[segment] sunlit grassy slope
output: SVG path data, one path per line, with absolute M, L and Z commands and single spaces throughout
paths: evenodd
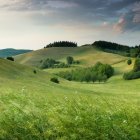
M 81 66 L 89 66 L 93 65 L 98 61 L 105 63 L 112 64 L 126 59 L 125 57 L 115 54 L 103 52 L 96 49 L 95 47 L 91 46 L 86 46 L 86 47 L 68 48 L 61 47 L 59 48 L 47 48 L 35 51 L 21 55 L 19 55 L 15 57 L 16 61 L 22 64 L 37 66 L 41 65 L 40 64 L 40 60 L 43 60 L 47 58 L 51 58 L 65 62 L 67 56 L 73 56 L 75 60 L 79 60 L 81 62 Z
M 98 51 L 91 48 L 89 48 L 87 52 L 87 56 L 84 55 L 86 51 L 75 54 L 75 58 L 82 60 L 83 64 L 89 65 L 93 64 L 97 61 L 102 60 L 112 64 L 115 69 L 115 75 L 105 83 L 86 83 L 70 82 L 60 78 L 60 84 L 57 84 L 50 82 L 50 78 L 55 76 L 33 67 L 24 66 L 7 60 L 0 59 L 0 140 L 11 140 L 15 139 L 28 140 L 48 139 L 53 140 L 91 140 L 95 139 L 106 140 L 118 139 L 129 140 L 139 140 L 140 136 L 140 112 L 139 114 L 140 106 L 140 80 L 125 81 L 121 78 L 123 73 L 132 69 L 133 65 L 128 66 L 122 56 L 100 52 L 98 55 Z M 38 53 L 38 51 L 30 54 L 26 54 L 28 61 L 25 61 L 25 56 L 19 56 L 17 60 L 25 64 L 32 64 L 42 58 L 42 52 L 45 50 L 41 50 L 41 58 L 39 54 L 31 57 L 31 54 Z M 66 54 L 59 60 L 63 60 L 68 54 Z M 35 75 L 32 71 L 36 69 L 37 73 Z M 46 51 L 44 57 L 46 59 Z M 52 56 L 56 58 L 58 56 Z

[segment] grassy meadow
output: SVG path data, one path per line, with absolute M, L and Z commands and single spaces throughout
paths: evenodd
M 93 65 L 98 61 L 110 64 L 115 68 L 115 75 L 105 83 L 90 83 L 70 82 L 58 77 L 60 84 L 57 84 L 50 82 L 50 78 L 55 76 L 54 74 L 60 71 L 70 70 L 76 67 L 60 69 L 50 69 L 42 71 L 32 66 L 34 65 L 37 65 L 39 60 L 45 58 L 45 53 L 41 50 L 35 52 L 31 52 L 26 54 L 17 56 L 16 59 L 17 62 L 12 62 L 7 60 L 0 59 L 0 140 L 94 140 L 140 140 L 140 89 L 140 79 L 129 81 L 124 81 L 122 77 L 123 73 L 132 69 L 133 68 L 134 60 L 132 65 L 128 66 L 126 62 L 127 58 L 119 55 L 101 52 L 99 57 L 99 51 L 93 48 L 90 50 L 82 48 L 73 54 L 72 50 L 64 51 L 61 57 L 53 55 L 56 59 L 59 57 L 59 60 L 64 61 L 66 56 L 72 54 L 76 60 L 81 60 L 82 64 L 79 66 L 85 67 Z M 33 65 L 31 66 L 25 66 L 31 63 Z M 32 71 L 37 70 L 36 74 Z M 48 55 L 50 54 L 51 48 L 48 53 Z M 78 47 L 73 49 L 79 49 Z M 58 49 L 56 53 L 58 53 Z
M 40 65 L 40 61 L 47 58 L 50 58 L 64 62 L 66 62 L 66 58 L 67 56 L 71 56 L 74 57 L 75 60 L 79 60 L 81 62 L 80 65 L 81 66 L 89 66 L 93 65 L 97 62 L 99 61 L 103 63 L 113 64 L 119 62 L 123 60 L 126 60 L 126 57 L 121 56 L 116 54 L 109 53 L 101 51 L 92 46 L 87 46 L 85 47 L 77 47 L 73 48 L 63 47 L 57 48 L 59 47 L 48 48 L 42 49 L 35 51 L 30 52 L 25 54 L 18 55 L 15 57 L 15 61 L 21 64 L 27 65 L 38 66 Z

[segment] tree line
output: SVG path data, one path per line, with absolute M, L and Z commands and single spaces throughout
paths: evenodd
M 71 66 L 68 64 L 63 63 L 65 62 L 60 62 L 55 60 L 51 58 L 48 58 L 42 61 L 40 61 L 41 65 L 40 63 L 40 67 L 41 69 L 54 68 L 67 68 Z
M 78 64 L 81 62 L 77 60 L 73 60 L 75 59 L 71 56 L 67 56 L 66 59 L 66 63 L 54 60 L 55 59 L 49 58 L 45 59 L 40 61 L 40 67 L 41 69 L 54 68 L 67 68 L 71 66 L 73 64 Z
M 126 56 L 131 57 L 140 57 L 140 44 L 139 46 L 131 47 L 124 45 L 119 44 L 105 41 L 96 41 L 91 45 L 95 46 L 100 49 L 107 52 L 115 53 Z
M 51 43 L 45 46 L 44 48 L 57 47 L 77 47 L 77 43 L 68 41 L 59 41 L 57 42 Z
M 58 73 L 58 77 L 59 76 L 66 79 L 70 81 L 74 81 L 87 82 L 96 82 L 96 81 L 100 82 L 104 82 L 114 74 L 114 70 L 113 67 L 107 64 L 103 64 L 99 62 L 97 63 L 92 67 L 86 68 L 80 68 L 75 70 L 63 72 Z

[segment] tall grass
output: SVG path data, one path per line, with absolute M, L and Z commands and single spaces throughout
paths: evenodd
M 0 119 L 0 140 L 60 140 L 94 140 L 92 139 L 101 140 L 114 140 L 130 140 L 134 139 L 136 140 L 140 139 L 140 118 L 139 107 L 135 105 L 130 104 L 130 102 L 125 99 L 120 99 L 119 101 L 105 98 L 101 98 L 97 97 L 92 98 L 89 96 L 81 96 L 69 97 L 63 96 L 63 98 L 51 98 L 51 100 L 41 95 L 38 101 L 38 97 L 32 97 L 23 90 L 18 93 L 8 93 L 0 97 L 0 112 L 1 110 Z

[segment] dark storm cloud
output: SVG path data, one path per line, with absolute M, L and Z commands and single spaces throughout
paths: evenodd
M 39 12 L 32 16 L 37 19 L 39 21 L 46 24 L 65 23 L 72 23 L 79 22 L 87 24 L 87 23 L 94 24 L 98 24 L 98 25 L 106 21 L 110 23 L 115 25 L 121 29 L 121 25 L 123 25 L 122 31 L 123 30 L 140 30 L 140 0 L 16 0 L 12 2 L 9 1 L 9 3 L 1 4 L 0 5 L 1 8 L 5 8 L 10 10 L 25 11 L 45 11 L 41 13 Z M 119 23 L 120 19 L 122 19 L 123 17 L 123 24 Z M 48 12 L 49 12 L 53 15 L 44 14 Z

